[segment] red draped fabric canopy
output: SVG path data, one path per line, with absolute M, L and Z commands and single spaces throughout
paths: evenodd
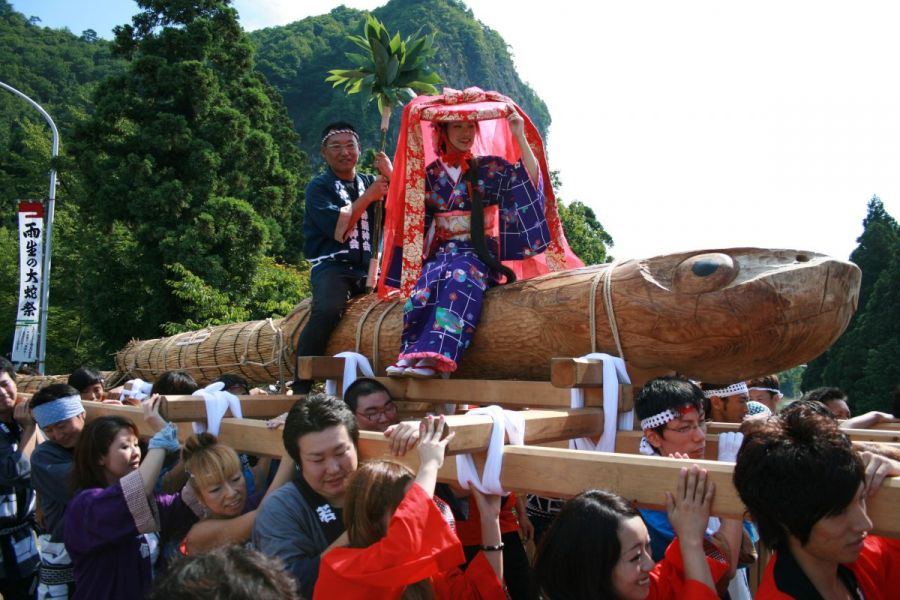
M 386 207 L 384 247 L 378 290 L 381 298 L 387 298 L 394 290 L 385 279 L 396 253 L 402 253 L 400 284 L 400 294 L 409 298 L 421 272 L 424 255 L 425 189 L 425 167 L 437 158 L 434 146 L 434 132 L 426 122 L 479 121 L 479 134 L 471 151 L 477 156 L 499 156 L 515 164 L 521 156 L 506 119 L 512 109 L 524 118 L 526 138 L 539 163 L 545 196 L 545 216 L 551 235 L 551 241 L 546 252 L 521 260 L 503 262 L 522 280 L 550 272 L 582 267 L 582 263 L 569 247 L 564 236 L 550 179 L 542 140 L 532 121 L 510 98 L 496 92 L 489 92 L 473 87 L 462 91 L 445 88 L 442 96 L 418 96 L 404 107 L 399 138 L 394 160 L 394 173 L 390 185 Z

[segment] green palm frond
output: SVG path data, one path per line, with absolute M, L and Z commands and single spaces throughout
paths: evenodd
M 369 14 L 364 25 L 363 35 L 352 35 L 347 38 L 366 52 L 349 52 L 345 54 L 353 68 L 331 70 L 325 81 L 333 83 L 333 87 L 343 86 L 344 91 L 349 94 L 368 91 L 371 100 L 377 101 L 382 117 L 382 131 L 386 132 L 388 119 L 393 108 L 404 104 L 419 94 L 438 94 L 437 85 L 444 82 L 431 68 L 428 63 L 435 56 L 434 35 L 419 36 L 421 29 L 414 34 L 403 39 L 398 32 L 391 36 L 381 22 Z

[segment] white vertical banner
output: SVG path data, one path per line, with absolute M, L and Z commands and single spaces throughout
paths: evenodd
M 12 361 L 16 363 L 25 362 L 33 362 L 37 360 L 43 256 L 44 234 L 44 207 L 42 203 L 24 201 L 19 203 L 18 213 L 20 249 L 20 288 L 12 355 Z

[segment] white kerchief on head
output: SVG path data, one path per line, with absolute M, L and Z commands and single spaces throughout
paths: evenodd
M 727 386 L 723 388 L 707 390 L 703 392 L 706 398 L 710 398 L 714 396 L 720 397 L 724 397 L 741 394 L 747 394 L 749 390 L 745 382 L 739 382 Z
M 41 429 L 71 418 L 79 415 L 85 412 L 80 395 L 72 395 L 56 399 L 37 406 L 32 409 L 32 414 L 35 421 Z
M 763 387 L 753 386 L 748 388 L 748 391 L 764 391 L 772 394 L 777 395 L 779 400 L 783 397 L 783 393 L 779 389 L 775 388 Z

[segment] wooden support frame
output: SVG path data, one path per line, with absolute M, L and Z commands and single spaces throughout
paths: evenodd
M 644 434 L 640 431 L 618 431 L 616 434 L 616 452 L 623 454 L 638 454 L 638 448 Z M 707 429 L 706 438 L 706 458 L 713 460 L 719 455 L 719 433 L 710 433 Z M 882 439 L 872 440 L 864 434 L 860 438 L 854 434 L 849 436 L 851 441 L 855 444 L 863 442 L 873 441 L 877 441 L 883 444 L 895 445 L 893 443 L 886 441 L 890 436 L 882 436 Z M 847 430 L 850 431 L 871 431 L 866 429 L 861 430 Z M 880 434 L 885 432 L 876 432 Z
M 552 358 L 551 363 L 551 382 L 553 386 L 561 388 L 602 388 L 603 376 L 603 365 L 602 361 L 579 358 Z M 629 384 L 620 385 L 620 393 L 619 412 L 626 412 L 634 409 L 634 399 L 633 386 Z
M 550 382 L 509 380 L 428 379 L 376 377 L 388 390 L 395 401 L 435 404 L 459 404 L 498 405 L 510 408 L 567 408 L 571 406 L 570 391 Z M 300 379 L 343 379 L 344 358 L 321 356 L 308 356 L 299 358 Z M 585 388 L 585 406 L 602 407 L 602 389 L 599 383 L 587 381 L 569 387 Z M 601 363 L 594 361 L 575 362 L 581 359 L 554 359 L 554 369 L 571 370 L 574 364 L 585 365 L 587 375 L 595 378 Z M 619 412 L 631 410 L 633 406 L 633 392 L 632 385 L 619 385 Z
M 679 471 L 688 462 L 673 459 L 609 453 L 597 453 L 555 448 L 527 446 L 504 446 L 502 482 L 507 489 L 532 492 L 557 497 L 570 497 L 586 489 L 601 488 L 616 492 L 646 507 L 659 508 L 664 503 L 665 491 L 675 490 Z M 239 451 L 266 456 L 281 456 L 283 451 L 281 430 L 269 430 L 263 421 L 227 418 L 223 420 L 220 436 L 222 441 Z M 875 532 L 884 535 L 900 537 L 900 511 L 895 510 L 900 501 L 900 477 L 886 480 L 878 494 L 868 500 L 868 512 L 875 524 Z M 740 517 L 746 512 L 731 483 L 733 464 L 710 461 L 693 461 L 709 471 L 711 480 L 717 484 L 713 513 L 721 516 Z M 466 440 L 483 439 L 485 447 L 490 425 L 479 418 L 460 415 L 448 417 L 459 437 L 451 442 L 451 449 L 456 452 L 477 444 Z M 84 402 L 89 419 L 102 415 L 116 414 L 132 418 L 142 433 L 150 435 L 151 431 L 146 425 L 140 408 Z M 360 459 L 389 458 L 389 442 L 381 433 L 361 432 L 359 446 Z M 440 471 L 439 480 L 449 482 L 456 482 L 455 460 L 447 459 Z M 413 452 L 400 459 L 392 458 L 415 469 L 418 465 L 417 454 Z M 583 409 L 579 414 L 602 421 L 602 412 L 596 409 Z M 541 411 L 528 411 L 532 416 L 532 435 L 541 436 L 534 425 Z M 183 423 L 178 426 L 181 440 L 190 433 L 190 425 Z M 476 466 L 483 467 L 483 452 L 475 455 Z
M 664 506 L 665 491 L 675 491 L 680 468 L 695 463 L 708 470 L 710 479 L 717 485 L 712 513 L 722 517 L 744 518 L 746 510 L 732 483 L 733 464 L 713 461 L 692 461 L 609 453 L 597 453 L 554 448 L 519 446 L 505 446 L 501 479 L 505 488 L 516 491 L 527 491 L 549 496 L 568 498 L 590 488 L 607 489 L 636 502 L 643 507 L 660 509 Z M 895 510 L 900 500 L 900 478 L 886 479 L 879 493 L 868 499 L 868 512 L 875 525 L 873 533 L 900 538 L 900 511 Z M 386 441 L 367 437 L 360 440 L 360 456 L 367 459 L 384 458 L 402 462 L 414 470 L 418 466 L 417 457 L 408 455 L 400 459 L 388 457 Z M 448 459 L 439 472 L 439 481 L 456 482 L 456 462 Z M 476 457 L 475 461 L 480 470 L 483 466 L 483 459 Z
M 889 444 L 895 444 L 900 443 L 900 430 L 882 429 L 876 429 L 841 429 L 853 442 L 875 442 Z M 720 433 L 739 431 L 740 424 L 735 423 L 713 422 L 707 422 L 707 435 L 717 435 Z
M 603 410 L 595 408 L 558 410 L 529 410 L 521 413 L 525 421 L 525 444 L 534 444 L 556 440 L 565 440 L 575 437 L 596 437 L 603 433 Z M 224 418 L 220 428 L 220 437 L 236 450 L 253 454 L 269 456 L 281 456 L 283 452 L 281 429 L 269 430 L 264 421 L 246 418 Z M 444 418 L 455 435 L 448 448 L 448 454 L 486 452 L 494 424 L 489 416 L 450 415 Z M 146 425 L 141 408 L 84 401 L 88 419 L 109 415 L 120 415 L 131 419 L 137 424 L 140 435 L 153 435 L 153 430 Z M 179 435 L 189 435 L 191 429 L 189 423 L 180 423 Z M 383 439 L 383 434 L 365 433 Z M 418 421 L 410 421 L 413 425 L 418 426 Z
M 161 397 L 159 412 L 165 420 L 172 422 L 206 421 L 206 406 L 203 397 L 188 395 L 170 395 Z M 240 395 L 241 411 L 244 418 L 266 419 L 274 417 L 288 411 L 300 397 L 291 395 Z M 226 414 L 230 414 L 229 410 Z

